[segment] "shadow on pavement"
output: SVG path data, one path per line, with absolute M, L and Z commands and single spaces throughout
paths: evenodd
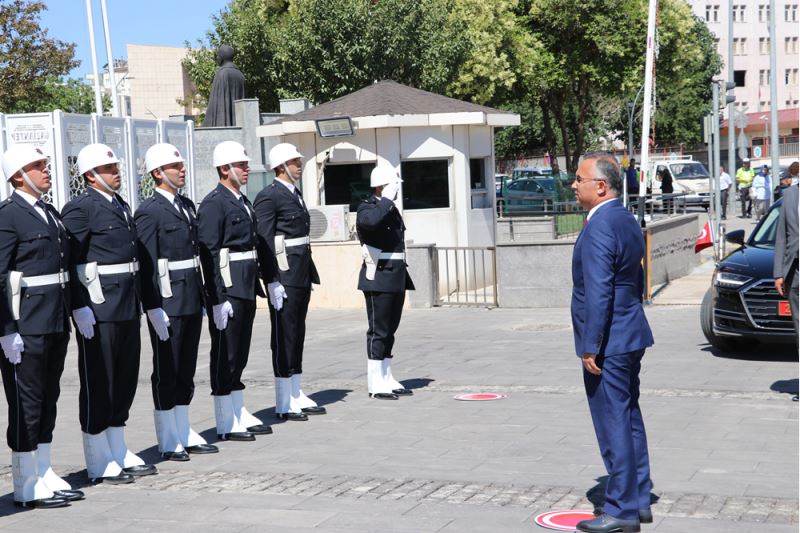
M 431 383 L 435 381 L 434 379 L 426 378 L 414 378 L 400 381 L 403 386 L 408 389 L 420 389 L 426 387 Z
M 755 346 L 738 350 L 724 350 L 708 345 L 701 348 L 701 351 L 707 352 L 718 358 L 765 362 L 798 362 L 798 356 L 797 346 L 792 344 L 778 344 L 758 343 Z
M 593 505 L 595 514 L 599 514 L 602 513 L 602 508 L 605 502 L 605 492 L 608 479 L 608 475 L 596 478 L 597 484 L 586 491 L 587 500 Z M 660 497 L 651 491 L 650 496 L 650 501 L 651 505 L 656 503 L 659 501 Z
M 793 379 L 783 380 L 779 380 L 775 382 L 770 386 L 770 390 L 781 393 L 792 395 L 797 395 L 800 391 L 800 387 L 798 381 L 798 377 Z

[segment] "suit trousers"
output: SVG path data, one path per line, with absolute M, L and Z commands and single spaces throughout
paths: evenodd
M 639 373 L 644 350 L 598 357 L 596 363 L 603 369 L 599 377 L 584 370 L 584 383 L 594 427 L 602 458 L 609 477 L 606 488 L 604 512 L 616 518 L 627 520 L 638 519 L 638 509 L 650 509 L 650 492 L 652 488 L 645 428 L 639 404 Z
M 229 318 L 226 328 L 221 331 L 217 329 L 213 319 L 213 309 L 208 309 L 208 324 L 211 340 L 210 365 L 210 376 L 212 395 L 219 396 L 227 396 L 233 391 L 243 390 L 245 387 L 241 380 L 242 375 L 248 361 L 252 335 L 252 331 L 256 308 L 256 301 L 230 297 L 228 301 L 233 309 L 233 316 Z
M 56 420 L 56 405 L 60 392 L 60 379 L 63 371 L 69 338 L 69 332 L 40 335 L 23 335 L 24 350 L 21 362 L 13 366 L 4 356 L 0 362 L 0 370 L 8 406 L 8 418 L 7 441 L 10 448 L 15 452 L 35 451 L 39 444 L 51 442 Z
M 153 371 L 151 375 L 151 383 L 155 410 L 169 410 L 178 405 L 189 405 L 194 395 L 194 381 L 199 343 L 202 326 L 202 313 L 193 315 L 181 316 L 170 316 L 169 337 L 166 341 L 160 341 L 149 321 L 148 326 L 153 354 Z
M 97 322 L 94 327 L 95 333 L 93 339 L 88 339 L 77 333 L 79 357 L 78 361 L 80 382 L 79 405 L 79 418 L 82 431 L 91 434 L 97 434 L 111 427 L 120 427 L 125 425 L 137 389 L 140 359 L 140 319 L 111 322 Z
M 368 328 L 366 336 L 366 343 L 368 359 L 379 360 L 393 357 L 392 351 L 395 339 L 395 334 L 399 326 L 405 299 L 405 292 L 386 292 L 364 291 L 368 321 Z
M 302 365 L 307 313 L 310 299 L 311 290 L 303 288 L 284 286 L 287 296 L 280 311 L 276 311 L 271 304 L 269 308 L 271 327 L 271 344 L 273 371 L 275 377 L 286 378 L 296 374 L 302 374 Z

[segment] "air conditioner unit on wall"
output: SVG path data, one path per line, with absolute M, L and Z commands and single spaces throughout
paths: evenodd
M 348 225 L 348 219 L 349 205 L 327 205 L 309 208 L 310 220 L 310 237 L 312 241 L 325 241 L 329 242 L 342 241 L 346 241 L 350 239 L 350 231 Z

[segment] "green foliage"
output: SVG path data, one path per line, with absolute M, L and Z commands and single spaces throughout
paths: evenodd
M 52 95 L 54 80 L 65 75 L 73 68 L 80 63 L 74 59 L 74 44 L 48 38 L 46 29 L 40 28 L 40 14 L 46 7 L 42 1 L 14 0 L 0 0 L 0 112 L 10 113 L 28 111 L 30 105 L 39 106 Z
M 38 91 L 31 97 L 24 97 L 16 101 L 13 111 L 19 113 L 48 112 L 58 109 L 68 113 L 90 114 L 95 112 L 95 99 L 93 87 L 77 79 L 68 79 L 64 81 L 51 77 L 44 80 L 43 86 L 44 90 L 40 92 Z M 111 109 L 112 100 L 109 96 L 103 94 L 102 99 L 103 110 L 107 111 Z

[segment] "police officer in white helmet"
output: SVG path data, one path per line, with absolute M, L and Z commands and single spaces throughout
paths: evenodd
M 214 399 L 217 433 L 220 440 L 253 441 L 256 435 L 272 433 L 272 429 L 248 411 L 244 404 L 244 385 L 241 378 L 248 360 L 256 308 L 256 296 L 266 297 L 259 281 L 259 256 L 265 252 L 260 249 L 256 233 L 257 219 L 253 208 L 242 189 L 248 183 L 250 158 L 241 144 L 234 141 L 224 141 L 216 146 L 213 152 L 213 164 L 218 173 L 219 183 L 202 201 L 198 210 L 200 251 L 205 283 L 205 293 L 211 340 L 210 381 Z
M 319 284 L 320 280 L 311 255 L 310 240 L 310 216 L 298 187 L 302 171 L 302 156 L 292 144 L 281 143 L 274 146 L 269 153 L 270 167 L 274 170 L 276 179 L 258 194 L 254 203 L 259 220 L 258 233 L 269 249 L 268 266 L 264 278 L 268 286 L 270 308 L 272 360 L 276 386 L 276 415 L 282 420 L 305 421 L 309 415 L 325 414 L 326 410 L 302 392 L 301 382 L 305 325 L 312 283 Z
M 124 435 L 125 427 L 137 388 L 140 356 L 140 323 L 141 307 L 139 270 L 140 266 L 135 223 L 128 205 L 118 193 L 122 184 L 119 160 L 113 150 L 105 144 L 89 144 L 79 152 L 77 160 L 78 171 L 87 185 L 86 191 L 66 204 L 62 211 L 63 221 L 72 238 L 73 266 L 71 276 L 73 319 L 76 325 L 79 356 L 80 397 L 79 414 L 88 475 L 91 480 L 115 484 L 133 482 L 133 476 L 156 474 L 156 467 L 145 462 L 128 449 Z
M 0 204 L 0 295 L 0 343 L 5 357 L 0 357 L 0 369 L 8 405 L 8 421 L 7 442 L 12 451 L 12 471 L 14 501 L 17 506 L 46 508 L 67 506 L 68 502 L 83 499 L 83 492 L 72 490 L 71 486 L 54 472 L 51 466 L 51 446 L 56 418 L 56 407 L 69 337 L 69 239 L 56 209 L 42 200 L 51 187 L 47 159 L 42 150 L 32 145 L 19 144 L 11 147 L 2 156 L 2 172 L 14 191 L 9 198 Z
M 360 204 L 357 209 L 356 228 L 362 247 L 362 266 L 359 274 L 358 289 L 364 292 L 368 321 L 366 342 L 368 361 L 368 390 L 371 398 L 396 401 L 399 397 L 414 394 L 394 378 L 392 372 L 393 349 L 405 299 L 405 291 L 415 289 L 405 262 L 404 224 L 402 217 L 395 204 L 399 194 L 401 181 L 394 167 L 386 163 L 379 163 L 371 173 L 370 184 L 375 190 L 375 194 Z
M 194 392 L 194 381 L 199 343 L 202 327 L 203 289 L 199 255 L 198 227 L 194 202 L 179 193 L 186 183 L 186 171 L 183 158 L 176 147 L 166 142 L 150 146 L 145 155 L 145 168 L 156 184 L 154 195 L 143 201 L 136 210 L 135 219 L 139 242 L 142 280 L 142 300 L 149 319 L 149 331 L 153 355 L 153 371 L 151 377 L 156 432 L 159 450 L 164 460 L 189 461 L 189 454 L 217 453 L 219 448 L 209 444 L 191 428 L 188 411 Z

